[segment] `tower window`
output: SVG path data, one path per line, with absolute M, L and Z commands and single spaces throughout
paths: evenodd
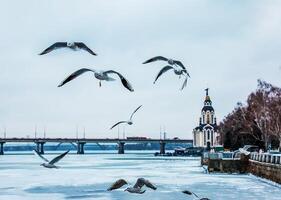
M 207 117 L 206 122 L 207 120 L 207 124 L 210 124 L 210 114 L 207 114 L 206 119 Z
M 214 138 L 213 137 L 214 135 L 212 130 L 211 132 L 211 144 L 213 147 L 214 143 L 213 145 L 214 142 Z
M 204 132 L 204 145 L 206 145 L 206 133 L 204 129 L 203 134 Z

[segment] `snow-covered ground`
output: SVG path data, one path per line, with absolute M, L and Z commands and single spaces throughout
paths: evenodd
M 34 155 L 8 155 L 0 156 L 0 199 L 23 200 L 45 200 L 69 199 L 126 200 L 136 199 L 151 200 L 178 200 L 191 199 L 193 198 L 181 193 L 182 190 L 187 189 L 192 191 L 203 197 L 207 197 L 213 200 L 232 199 L 275 200 L 281 200 L 281 187 L 268 183 L 253 176 L 245 175 L 211 174 L 205 174 L 201 167 L 199 158 L 185 158 L 155 157 L 151 154 L 127 154 L 123 155 L 111 154 L 90 154 L 82 155 L 70 154 L 58 163 L 61 169 L 47 169 L 40 166 L 42 160 Z M 124 178 L 133 184 L 138 177 L 145 177 L 158 186 L 158 190 L 154 191 L 147 189 L 145 193 L 140 195 L 123 192 L 124 188 L 113 192 L 107 192 L 106 189 L 111 183 L 120 178 Z M 47 154 L 46 157 L 51 158 L 56 155 Z

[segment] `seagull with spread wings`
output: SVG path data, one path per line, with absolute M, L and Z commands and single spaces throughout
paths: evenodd
M 141 189 L 145 186 L 148 188 L 155 190 L 158 188 L 149 181 L 149 180 L 142 178 L 138 178 L 134 186 L 132 187 L 128 187 L 123 191 L 126 191 L 132 193 L 142 194 L 147 190 L 143 190 Z M 107 190 L 110 191 L 120 188 L 129 183 L 127 181 L 123 179 L 119 179 L 110 186 Z
M 40 165 L 46 168 L 60 168 L 54 164 L 56 163 L 62 159 L 67 153 L 68 155 L 69 150 L 65 152 L 54 158 L 50 161 L 47 159 L 36 150 L 34 150 L 35 154 L 39 156 L 41 159 L 45 161 L 45 162 Z
M 132 125 L 133 123 L 132 119 L 134 115 L 142 106 L 141 104 L 138 108 L 137 106 L 137 108 L 131 115 L 129 119 L 130 120 L 124 121 L 120 121 L 112 126 L 110 129 L 112 129 L 118 125 L 124 123 L 129 124 L 127 125 Z
M 54 50 L 62 48 L 68 48 L 75 51 L 81 49 L 82 49 L 86 51 L 92 55 L 96 56 L 97 54 L 94 52 L 82 42 L 58 42 L 54 43 L 54 44 L 50 46 L 38 55 L 43 55 L 48 53 Z
M 182 91 L 187 84 L 187 79 L 191 77 L 190 76 L 185 67 L 182 63 L 181 61 L 170 59 L 166 58 L 162 56 L 156 56 L 142 63 L 145 64 L 157 61 L 165 61 L 170 65 L 163 67 L 157 75 L 154 81 L 154 85 L 155 84 L 159 77 L 164 73 L 172 69 L 173 69 L 175 74 L 179 76 L 179 79 L 182 75 L 186 77 L 185 78 L 182 86 L 181 89 Z
M 81 75 L 86 72 L 90 72 L 94 73 L 95 79 L 96 77 L 99 81 L 99 85 L 101 88 L 101 81 L 114 81 L 115 79 L 109 76 L 109 75 L 113 74 L 118 75 L 124 87 L 128 89 L 129 91 L 133 92 L 134 90 L 132 86 L 128 80 L 121 74 L 120 73 L 113 70 L 103 71 L 99 71 L 91 69 L 86 68 L 82 68 L 74 72 L 70 75 L 58 85 L 58 87 L 62 87 L 65 84 Z

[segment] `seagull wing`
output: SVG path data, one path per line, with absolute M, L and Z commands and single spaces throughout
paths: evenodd
M 139 188 L 141 189 L 145 184 L 145 186 L 154 190 L 155 190 L 158 188 L 152 184 L 149 180 L 142 178 L 138 178 L 136 184 L 135 182 L 134 188 Z
M 160 76 L 164 73 L 171 69 L 173 69 L 173 67 L 168 65 L 168 66 L 163 67 L 157 75 L 156 78 L 154 82 L 155 83 Z
M 72 80 L 76 78 L 82 74 L 86 72 L 92 71 L 90 72 L 95 72 L 94 70 L 86 68 L 81 68 L 83 69 L 80 69 L 76 71 L 63 80 L 58 86 L 59 87 L 63 86 L 63 85 Z
M 84 50 L 95 56 L 98 54 L 95 53 L 88 47 L 83 43 L 81 42 L 75 42 L 75 45 L 79 46 L 77 47 Z
M 188 80 L 187 75 L 186 77 L 181 88 L 182 91 L 186 86 L 187 84 L 187 78 Z
M 196 194 L 190 191 L 186 190 L 182 191 L 182 193 L 189 195 L 193 195 L 198 198 L 199 198 Z
M 145 186 L 151 189 L 155 190 L 158 188 L 156 186 L 152 184 L 149 180 L 145 179 L 145 183 L 144 181 Z
M 124 87 L 126 87 L 129 91 L 133 92 L 134 90 L 132 86 L 128 80 L 123 76 L 119 73 L 113 70 L 109 70 L 104 72 L 106 74 L 114 73 L 112 74 L 117 74 L 119 77 Z
M 49 164 L 53 164 L 52 165 L 59 161 L 60 160 L 67 154 L 68 154 L 69 150 L 56 157 L 49 162 Z
M 37 155 L 46 162 L 50 163 L 49 162 L 49 160 L 44 157 L 36 150 L 34 150 L 34 153 Z
M 60 48 L 67 47 L 67 42 L 57 42 L 55 43 L 49 47 L 39 54 L 39 55 L 43 55 L 48 53 L 56 49 Z
M 126 180 L 122 179 L 120 179 L 118 180 L 111 185 L 107 190 L 107 191 L 111 191 L 117 189 L 118 189 L 127 184 L 128 184 Z
M 183 191 L 181 192 L 188 195 L 192 195 L 193 193 L 187 190 L 183 190 L 185 191 Z
M 162 56 L 158 56 L 154 57 L 142 63 L 144 64 L 151 63 L 152 62 L 161 60 L 162 61 L 168 61 L 168 59 Z
M 110 129 L 112 129 L 118 125 L 122 123 L 127 123 L 127 121 L 121 121 L 113 125 Z
M 141 105 L 131 114 L 130 119 L 131 121 L 133 116 L 142 106 L 143 105 Z

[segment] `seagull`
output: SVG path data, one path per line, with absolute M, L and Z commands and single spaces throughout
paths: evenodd
M 145 186 L 151 189 L 156 190 L 157 188 L 156 186 L 152 184 L 149 180 L 142 178 L 138 178 L 137 181 L 133 187 L 128 187 L 123 191 L 126 191 L 132 193 L 142 194 L 147 190 L 142 190 L 143 186 Z M 110 191 L 121 188 L 122 187 L 127 184 L 129 184 L 124 179 L 120 179 L 118 180 L 110 186 L 107 190 Z
M 129 120 L 127 121 L 121 121 L 113 125 L 110 129 L 112 129 L 118 125 L 122 123 L 127 123 L 128 125 L 132 125 L 133 123 L 132 119 L 134 115 L 142 106 L 141 104 L 138 108 L 137 106 L 137 108 L 131 115 Z
M 61 48 L 69 48 L 76 51 L 76 50 L 81 49 L 85 50 L 86 51 L 95 56 L 98 54 L 95 53 L 82 42 L 57 42 L 55 43 L 46 49 L 41 53 L 38 55 L 43 55 L 48 53 L 54 50 Z
M 39 157 L 45 161 L 45 163 L 43 163 L 40 165 L 46 168 L 59 168 L 58 166 L 54 165 L 56 163 L 62 159 L 69 151 L 69 150 L 61 154 L 50 161 L 44 157 L 36 150 L 33 151 L 39 156 Z
M 155 84 L 159 77 L 164 73 L 171 69 L 173 69 L 175 74 L 179 76 L 179 79 L 182 75 L 185 76 L 185 79 L 181 88 L 182 91 L 187 84 L 187 80 L 189 76 L 190 79 L 190 76 L 185 67 L 182 63 L 181 61 L 170 59 L 166 58 L 162 56 L 156 56 L 142 63 L 145 64 L 150 63 L 156 61 L 167 61 L 169 65 L 163 67 L 157 75 L 153 83 Z
M 109 74 L 117 74 L 119 77 L 124 87 L 126 87 L 129 91 L 133 92 L 134 90 L 128 80 L 123 76 L 119 73 L 113 70 L 103 71 L 99 71 L 91 69 L 86 68 L 82 68 L 74 72 L 70 75 L 57 86 L 60 87 L 61 87 L 68 82 L 76 78 L 82 74 L 86 72 L 93 72 L 96 79 L 97 78 L 99 81 L 99 85 L 101 88 L 101 81 L 115 81 L 115 79 L 110 77 Z
M 187 190 L 185 190 L 181 192 L 188 195 L 194 195 L 197 199 L 202 200 L 211 200 L 208 198 L 200 198 L 199 196 L 192 192 Z

